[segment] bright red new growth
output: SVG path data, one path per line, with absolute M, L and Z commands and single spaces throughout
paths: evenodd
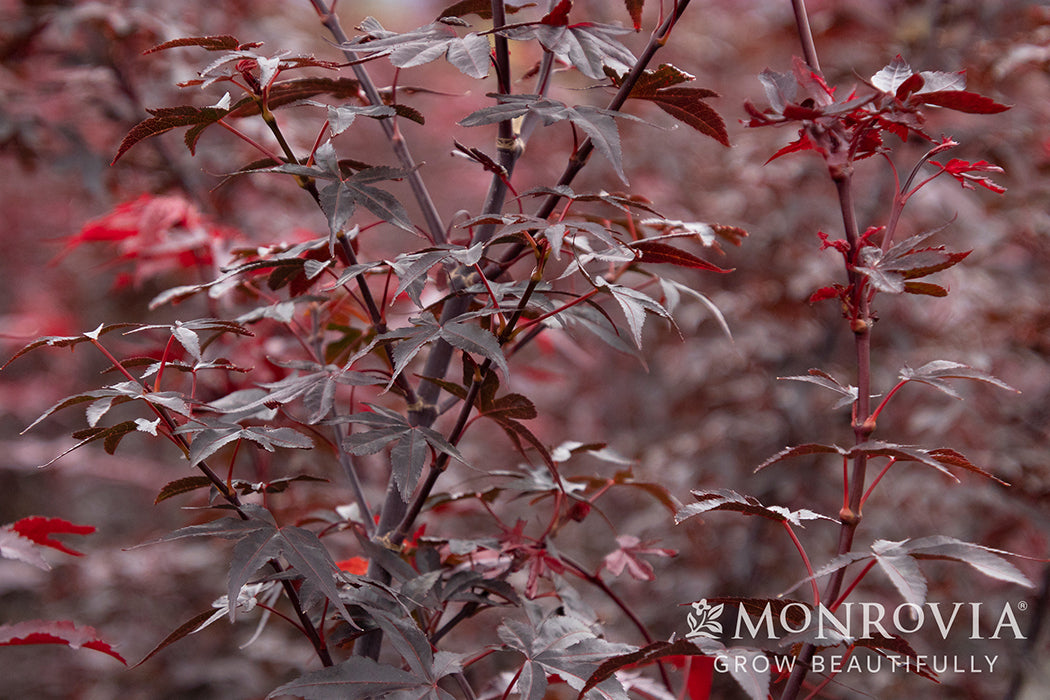
M 36 620 L 7 625 L 0 625 L 0 646 L 12 646 L 46 644 L 60 644 L 76 649 L 83 647 L 104 653 L 127 665 L 125 659 L 107 642 L 102 639 L 96 630 L 88 626 L 77 627 L 75 623 L 65 620 L 54 621 Z
M 560 2 L 546 15 L 539 21 L 542 24 L 553 26 L 568 26 L 568 16 L 572 6 L 571 0 L 560 0 Z
M 953 177 L 966 189 L 976 189 L 975 184 L 982 187 L 999 194 L 1005 193 L 1006 188 L 999 185 L 988 178 L 983 176 L 972 175 L 971 172 L 1003 172 L 1002 168 L 988 163 L 982 160 L 973 163 L 963 160 L 953 158 L 945 164 L 930 160 L 930 164 L 936 166 Z
M 86 535 L 95 532 L 96 528 L 92 526 L 77 525 L 59 518 L 50 518 L 38 516 L 31 516 L 12 523 L 11 528 L 20 535 L 37 543 L 75 556 L 82 556 L 83 554 L 68 547 L 50 536 L 57 534 L 71 534 Z

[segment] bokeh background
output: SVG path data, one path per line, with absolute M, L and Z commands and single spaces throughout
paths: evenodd
M 638 477 L 661 483 L 685 503 L 690 489 L 730 488 L 763 501 L 835 514 L 839 504 L 838 466 L 826 460 L 796 460 L 753 475 L 754 467 L 790 443 L 850 441 L 848 409 L 832 410 L 833 397 L 811 386 L 777 380 L 818 366 L 850 383 L 852 343 L 834 303 L 807 304 L 813 289 L 842 280 L 838 259 L 819 250 L 817 231 L 840 231 L 833 189 L 815 155 L 798 155 L 763 164 L 794 132 L 744 129 L 743 101 L 764 102 L 757 74 L 766 67 L 785 72 L 800 51 L 788 0 L 696 0 L 659 59 L 696 75 L 696 86 L 714 89 L 733 144 L 727 149 L 676 124 L 649 104 L 630 109 L 656 126 L 621 123 L 625 165 L 633 187 L 669 218 L 743 226 L 751 237 L 717 261 L 736 272 L 678 276 L 713 299 L 733 330 L 729 341 L 704 307 L 684 305 L 677 314 L 682 336 L 654 320 L 647 324 L 645 365 L 587 338 L 556 337 L 530 351 L 529 367 L 511 380 L 541 408 L 534 429 L 548 443 L 602 441 L 630 460 Z M 940 534 L 1045 559 L 1050 528 L 1050 186 L 1050 9 L 1038 2 L 826 0 L 808 3 L 818 51 L 828 81 L 846 91 L 900 54 L 917 70 L 967 71 L 969 88 L 1014 106 L 999 116 L 932 113 L 929 128 L 962 143 L 952 156 L 1000 164 L 1006 195 L 964 191 L 952 179 L 937 180 L 910 204 L 903 234 L 951 224 L 936 240 L 974 253 L 940 278 L 952 291 L 946 299 L 879 298 L 873 354 L 877 387 L 889 389 L 900 367 L 944 358 L 992 372 L 1022 392 L 1018 396 L 976 383 L 959 387 L 965 401 L 909 386 L 880 421 L 879 436 L 898 442 L 956 449 L 1013 486 L 964 475 L 959 485 L 921 467 L 896 466 L 868 505 L 860 537 L 893 540 Z M 212 57 L 190 49 L 143 57 L 140 52 L 171 37 L 225 34 L 339 60 L 308 2 L 267 0 L 1 1 L 0 18 L 0 346 L 5 360 L 34 336 L 82 332 L 105 322 L 147 319 L 147 301 L 178 278 L 139 279 L 103 245 L 66 246 L 84 224 L 143 194 L 176 194 L 253 245 L 324 232 L 326 223 L 304 195 L 281 177 L 240 178 L 217 187 L 223 174 L 254 157 L 229 134 L 213 128 L 191 158 L 174 133 L 144 143 L 110 168 L 120 138 L 154 106 L 213 103 L 222 95 L 175 88 Z M 51 572 L 0 559 L 0 620 L 67 619 L 95 626 L 133 662 L 223 592 L 225 544 L 194 540 L 129 550 L 201 515 L 152 501 L 161 485 L 183 475 L 184 465 L 162 445 L 131 441 L 114 457 L 90 446 L 41 471 L 38 467 L 70 444 L 68 433 L 84 425 L 75 409 L 20 436 L 21 430 L 63 395 L 95 387 L 105 363 L 90 353 L 47 350 L 22 358 L 0 374 L 0 524 L 36 513 L 94 525 L 99 531 L 80 543 L 84 558 L 54 556 Z M 273 630 L 242 651 L 252 627 L 216 624 L 130 671 L 101 654 L 50 647 L 0 648 L 0 698 L 260 698 L 311 660 L 305 650 Z M 796 553 L 780 529 L 767 521 L 719 513 L 676 527 L 660 504 L 631 490 L 603 501 L 619 532 L 656 539 L 680 555 L 656 562 L 656 582 L 615 581 L 658 637 L 685 633 L 683 602 L 719 595 L 775 596 L 803 577 Z M 450 153 L 453 138 L 488 149 L 490 134 L 454 126 L 492 88 L 436 64 L 401 75 L 401 81 L 447 92 L 406 98 L 428 118 L 428 127 L 402 126 L 444 217 L 478 208 L 486 177 Z M 995 674 L 947 674 L 939 685 L 901 674 L 841 678 L 824 690 L 824 697 L 1043 698 L 1050 676 L 1045 631 L 1032 641 L 912 638 L 921 652 L 1000 655 Z M 1022 559 L 1015 562 L 1038 586 L 1030 590 L 998 583 L 958 564 L 927 563 L 931 601 L 985 601 L 990 626 L 1003 603 L 1030 605 L 1018 618 L 1025 631 L 1037 629 L 1047 584 L 1042 564 Z M 390 29 L 405 30 L 430 22 L 447 2 L 343 2 L 338 9 L 347 28 L 372 14 Z M 569 135 L 558 128 L 531 143 L 514 180 L 521 191 L 560 174 Z M 874 160 L 857 171 L 861 225 L 883 223 L 893 189 L 887 168 Z M 377 127 L 343 141 L 351 158 L 393 163 Z M 350 500 L 348 495 L 312 485 L 287 496 L 288 510 L 304 512 Z M 609 529 L 566 535 L 589 562 L 608 552 Z M 608 165 L 597 158 L 575 184 L 577 190 L 621 187 Z M 578 1 L 579 12 L 599 21 L 627 23 L 623 2 Z M 813 525 L 804 532 L 811 557 L 820 562 L 833 547 L 835 527 Z M 602 105 L 608 94 L 577 79 L 566 100 Z M 888 581 L 873 574 L 861 594 L 896 605 Z M 288 120 L 285 126 L 296 143 L 312 144 L 317 124 Z M 612 631 L 637 642 L 615 610 L 602 610 Z M 905 171 L 924 148 L 904 144 L 894 158 Z M 715 697 L 735 697 L 732 683 L 718 678 Z M 515 463 L 510 451 L 492 458 L 493 469 Z M 653 26 L 659 3 L 649 0 L 645 26 Z M 181 307 L 149 318 L 186 317 Z M 610 468 L 585 461 L 579 472 Z M 625 37 L 637 51 L 645 34 Z M 392 76 L 376 63 L 377 83 Z M 514 56 L 519 72 L 533 59 Z

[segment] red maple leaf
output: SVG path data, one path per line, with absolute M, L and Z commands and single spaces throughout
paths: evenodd
M 19 520 L 11 524 L 11 528 L 20 535 L 40 545 L 50 547 L 74 556 L 82 556 L 81 552 L 75 551 L 50 536 L 56 534 L 77 534 L 84 535 L 93 533 L 97 528 L 90 526 L 74 524 L 59 518 L 50 518 L 38 516 L 31 516 Z

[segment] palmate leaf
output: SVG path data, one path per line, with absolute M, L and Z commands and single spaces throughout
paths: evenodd
M 241 590 L 251 576 L 270 560 L 282 556 L 295 572 L 320 590 L 348 621 L 353 620 L 341 599 L 336 582 L 338 568 L 325 547 L 312 531 L 292 526 L 278 528 L 267 510 L 256 507 L 252 512 L 260 515 L 249 520 L 234 518 L 221 518 L 204 524 L 181 528 L 147 544 L 152 544 L 196 536 L 214 536 L 237 541 L 232 555 L 227 596 L 229 601 L 236 601 Z M 237 605 L 228 607 L 231 621 L 235 618 Z
M 868 441 L 848 449 L 835 445 L 828 445 L 812 443 L 786 448 L 764 462 L 755 469 L 756 472 L 789 458 L 815 454 L 836 454 L 845 459 L 851 459 L 861 454 L 871 457 L 884 457 L 903 462 L 916 462 L 935 469 L 954 481 L 960 481 L 947 467 L 958 467 L 1002 483 L 1000 479 L 973 464 L 958 452 L 945 448 L 929 450 L 920 447 L 875 441 Z
M 901 293 L 907 291 L 906 286 L 907 282 L 947 269 L 959 263 L 969 255 L 971 251 L 957 252 L 948 251 L 944 246 L 928 247 L 919 247 L 921 243 L 936 231 L 930 231 L 912 237 L 893 246 L 884 253 L 878 248 L 871 246 L 863 247 L 860 252 L 860 264 L 855 269 L 865 275 L 878 290 L 890 293 Z
M 48 547 L 75 556 L 83 555 L 52 537 L 57 534 L 70 534 L 85 535 L 93 533 L 96 528 L 92 526 L 78 525 L 60 518 L 52 518 L 37 516 L 30 516 L 0 527 L 0 558 L 17 559 L 45 570 L 52 568 L 39 553 L 40 547 Z
M 443 339 L 454 347 L 465 352 L 483 356 L 492 361 L 505 375 L 509 373 L 509 367 L 496 336 L 489 331 L 466 321 L 449 320 L 442 326 L 430 312 L 426 312 L 409 320 L 414 326 L 394 330 L 382 335 L 378 340 L 398 340 L 392 352 L 394 367 L 387 388 L 393 385 L 394 380 L 424 346 L 438 339 Z
M 572 65 L 589 78 L 601 80 L 605 66 L 617 71 L 628 71 L 635 63 L 635 56 L 616 38 L 631 31 L 620 26 L 590 22 L 569 24 L 569 14 L 572 4 L 570 0 L 562 0 L 538 22 L 511 25 L 498 32 L 512 40 L 523 41 L 538 40 L 544 48 L 552 53 L 559 59 Z
M 851 385 L 844 385 L 827 373 L 818 369 L 809 369 L 808 375 L 777 377 L 781 380 L 790 380 L 811 383 L 830 390 L 841 395 L 834 407 L 839 408 L 851 404 L 857 399 L 858 393 L 857 388 Z
M 197 362 L 201 361 L 202 347 L 198 333 L 202 331 L 207 332 L 214 332 L 212 339 L 224 333 L 231 333 L 244 336 L 254 336 L 254 333 L 236 322 L 212 318 L 203 318 L 184 322 L 176 320 L 172 325 L 155 324 L 151 325 L 143 325 L 126 332 L 125 335 L 149 330 L 164 329 L 170 333 Z
M 273 453 L 276 447 L 309 449 L 314 446 L 311 438 L 289 427 L 250 426 L 246 427 L 233 426 L 231 427 L 208 428 L 196 433 L 191 444 L 188 456 L 191 466 L 195 466 L 205 460 L 228 443 L 238 440 L 248 440 Z
M 144 120 L 131 129 L 122 141 L 111 164 L 115 164 L 127 150 L 144 139 L 159 135 L 176 128 L 185 127 L 205 127 L 219 121 L 230 113 L 229 109 L 214 107 L 200 108 L 186 105 L 182 106 L 151 109 L 147 110 L 152 116 Z M 186 142 L 192 154 L 195 150 L 196 139 Z
M 328 221 L 333 236 L 344 230 L 347 222 L 354 213 L 358 205 L 363 207 L 376 216 L 405 230 L 414 231 L 407 211 L 398 199 L 390 193 L 373 186 L 372 171 L 389 169 L 372 168 L 357 174 L 345 180 L 340 180 L 327 185 L 320 190 L 320 202 Z
M 964 90 L 966 86 L 965 72 L 950 73 L 935 71 L 925 71 L 915 74 L 899 53 L 891 63 L 872 76 L 870 84 L 883 92 L 892 93 L 898 100 L 905 100 L 912 105 L 934 105 L 967 113 L 990 114 L 1002 112 L 1010 108 L 982 95 Z
M 112 406 L 132 400 L 139 399 L 182 415 L 189 415 L 189 404 L 183 395 L 177 392 L 151 392 L 138 382 L 128 381 L 68 397 L 56 403 L 48 409 L 31 424 L 23 430 L 22 434 L 27 432 L 56 411 L 81 403 L 93 401 L 87 412 L 87 418 L 90 426 L 94 427 L 101 418 Z
M 454 700 L 454 697 L 425 678 L 391 665 L 379 663 L 368 658 L 355 656 L 337 665 L 311 672 L 272 691 L 266 698 L 289 695 L 310 700 L 369 700 L 386 696 L 397 691 L 405 691 L 404 695 L 398 692 L 398 697 L 415 698 L 422 700 Z M 448 652 L 438 652 L 439 657 Z
M 554 614 L 546 615 L 533 603 L 526 603 L 530 621 L 505 620 L 498 629 L 498 633 L 506 648 L 516 651 L 526 657 L 515 687 L 522 697 L 532 700 L 544 697 L 548 675 L 557 675 L 576 691 L 581 691 L 595 672 L 598 665 L 613 655 L 629 653 L 636 649 L 630 645 L 613 643 L 597 637 L 585 622 L 575 617 Z M 612 700 L 627 700 L 627 695 L 619 681 L 612 676 L 590 686 L 590 697 Z
M 368 404 L 372 410 L 334 419 L 333 422 L 346 422 L 369 426 L 369 431 L 352 433 L 343 440 L 343 448 L 349 453 L 357 456 L 377 453 L 389 444 L 394 443 L 391 453 L 392 476 L 403 496 L 407 499 L 416 487 L 430 449 L 441 452 L 466 464 L 464 456 L 438 432 L 427 427 L 411 425 L 405 417 L 398 413 L 380 406 Z
M 567 120 L 580 129 L 590 138 L 594 146 L 613 166 L 620 179 L 627 182 L 622 165 L 622 154 L 620 140 L 615 118 L 623 118 L 640 121 L 635 117 L 619 112 L 583 105 L 572 107 L 560 101 L 537 95 L 505 95 L 490 93 L 489 97 L 496 98 L 500 104 L 475 111 L 457 123 L 462 126 L 470 127 L 490 124 L 517 118 L 531 112 L 542 118 L 545 126 L 561 121 Z
M 652 542 L 643 542 L 636 537 L 629 535 L 622 535 L 617 537 L 618 548 L 603 558 L 603 567 L 608 570 L 614 576 L 619 576 L 625 569 L 631 577 L 637 580 L 651 581 L 655 580 L 655 574 L 652 565 L 640 557 L 644 555 L 667 557 L 676 556 L 677 552 L 671 549 L 651 547 Z
M 608 291 L 614 298 L 620 306 L 627 320 L 632 336 L 637 347 L 642 348 L 642 330 L 647 313 L 654 313 L 665 318 L 676 328 L 674 320 L 670 313 L 661 305 L 649 296 L 632 288 L 622 285 L 607 282 L 599 276 L 594 279 L 596 287 Z
M 384 29 L 376 19 L 369 17 L 359 25 L 366 33 L 367 42 L 359 38 L 340 46 L 344 50 L 373 57 L 386 56 L 396 68 L 408 68 L 426 64 L 443 57 L 464 74 L 476 79 L 486 78 L 489 71 L 491 48 L 487 37 L 472 33 L 460 38 L 448 23 L 436 22 L 405 33 L 395 33 Z
M 645 72 L 632 89 L 628 97 L 653 102 L 668 114 L 705 135 L 713 138 L 724 146 L 730 146 L 727 129 L 723 118 L 704 101 L 720 95 L 712 90 L 702 88 L 680 87 L 681 83 L 695 80 L 693 76 L 669 64 L 662 64 L 658 69 Z M 626 75 L 606 68 L 605 73 L 617 88 L 621 85 Z

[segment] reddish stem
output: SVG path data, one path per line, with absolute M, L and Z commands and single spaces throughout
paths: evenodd
M 816 581 L 814 572 L 810 561 L 802 544 L 788 521 L 784 520 L 782 523 L 800 555 L 804 563 L 806 569 L 810 577 L 810 581 L 814 599 L 814 605 L 818 606 L 820 602 L 820 593 Z

